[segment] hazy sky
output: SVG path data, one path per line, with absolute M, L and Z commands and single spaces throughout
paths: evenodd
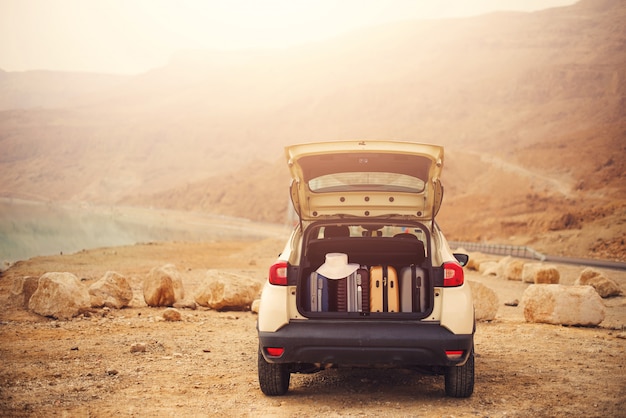
M 111 0 L 0 0 L 0 70 L 17 71 L 38 69 L 72 71 L 139 73 L 165 64 L 174 51 L 182 49 L 232 49 L 266 47 L 277 48 L 329 38 L 356 28 L 409 19 L 427 19 L 471 16 L 497 10 L 529 11 L 572 4 L 577 0 Z

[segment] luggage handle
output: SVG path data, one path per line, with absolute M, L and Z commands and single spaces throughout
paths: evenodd
M 414 286 L 414 291 L 412 292 L 413 302 L 414 311 L 419 312 L 423 312 L 425 307 L 421 305 L 421 292 L 425 290 L 422 285 L 425 285 L 425 279 L 421 276 L 418 277 L 417 272 L 417 267 L 414 263 L 409 267 L 411 267 L 411 279 Z
M 388 312 L 388 270 L 387 265 L 383 265 L 382 268 L 383 294 L 383 312 Z
M 362 312 L 363 310 L 362 288 L 362 278 L 360 273 L 357 273 L 356 279 L 357 291 L 357 296 L 356 294 L 357 300 L 357 312 Z
M 416 265 L 412 264 L 411 267 L 411 283 L 413 284 L 414 288 L 412 292 L 413 304 L 413 311 L 419 312 L 421 311 L 420 300 L 420 294 L 419 296 L 420 288 L 417 276 L 417 269 Z

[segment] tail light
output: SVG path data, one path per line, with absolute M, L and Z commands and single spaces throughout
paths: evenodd
M 265 351 L 270 357 L 278 357 L 282 356 L 284 352 L 284 348 L 282 347 L 267 347 L 266 346 Z
M 287 271 L 288 263 L 284 261 L 279 261 L 272 265 L 269 270 L 269 283 L 275 285 L 287 286 Z
M 449 360 L 451 360 L 456 361 L 461 359 L 465 353 L 465 351 L 461 350 L 446 350 L 445 353 Z
M 463 285 L 464 281 L 464 273 L 463 269 L 460 264 L 452 262 L 444 263 L 444 280 L 443 287 L 455 287 Z

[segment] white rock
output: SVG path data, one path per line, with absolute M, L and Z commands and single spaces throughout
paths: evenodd
M 472 281 L 468 281 L 472 291 L 472 293 L 475 311 L 475 316 L 477 321 L 487 321 L 495 319 L 499 306 L 499 300 L 496 292 L 481 283 Z
M 593 326 L 600 324 L 605 318 L 605 307 L 598 293 L 590 286 L 567 286 L 556 284 L 540 284 L 538 285 L 530 285 L 525 291 L 522 298 L 522 304 L 524 308 L 524 318 L 528 322 L 570 325 Z
M 186 301 L 177 302 L 173 304 L 173 307 L 177 309 L 185 309 L 196 310 L 197 308 L 197 304 L 192 299 L 191 301 L 185 300 Z
M 77 277 L 70 273 L 51 272 L 43 275 L 39 278 L 37 290 L 33 294 L 29 301 L 29 309 L 34 312 L 40 315 L 53 317 L 57 319 L 69 319 L 82 313 L 88 311 L 91 306 L 89 293 L 86 287 L 82 285 Z
M 522 281 L 522 274 L 523 268 L 525 263 L 521 260 L 516 259 L 512 259 L 505 265 L 504 269 L 503 278 L 509 280 Z
M 510 256 L 507 256 L 502 258 L 498 261 L 497 268 L 497 272 L 496 276 L 499 278 L 504 278 L 505 276 L 505 272 L 506 266 L 514 259 Z
M 5 260 L 0 263 L 0 273 L 1 273 L 9 269 L 9 268 L 14 264 L 10 262 Z
M 182 278 L 175 266 L 170 264 L 160 267 L 156 267 L 152 269 L 144 280 L 143 285 L 143 291 L 144 299 L 147 305 L 155 307 L 162 306 L 171 306 L 177 302 L 183 301 L 184 297 L 184 292 Z
M 249 277 L 216 270 L 210 270 L 207 272 L 206 283 L 199 290 L 195 297 L 195 301 L 199 305 L 218 310 L 248 310 L 253 301 L 258 298 L 262 285 L 257 281 Z
M 483 254 L 479 253 L 470 253 L 472 254 L 468 254 L 469 258 L 468 262 L 465 267 L 465 269 L 478 271 L 480 267 L 482 259 Z M 455 252 L 460 252 L 458 248 Z
M 94 283 L 89 287 L 89 291 L 92 307 L 104 307 L 120 309 L 128 306 L 133 296 L 132 289 L 126 277 L 116 272 L 108 271 L 101 279 Z
M 621 289 L 618 283 L 607 277 L 601 273 L 591 268 L 587 268 L 581 272 L 581 274 L 574 284 L 581 285 L 590 285 L 595 289 L 602 298 L 617 296 L 622 293 Z
M 560 281 L 560 274 L 558 269 L 552 265 L 546 265 L 542 263 L 527 263 L 523 265 L 522 276 L 522 281 L 526 283 L 543 284 L 558 284 Z
M 469 261 L 465 268 L 481 272 L 484 268 L 483 265 L 487 263 L 491 264 L 492 263 L 497 263 L 498 258 L 494 256 L 485 254 L 478 252 L 474 252 L 469 254 Z M 465 252 L 461 249 L 454 252 Z
M 497 276 L 498 274 L 498 262 L 494 261 L 486 261 L 481 263 L 480 264 L 479 271 L 482 275 L 487 276 Z
M 28 309 L 29 300 L 37 289 L 39 281 L 39 277 L 29 276 L 19 277 L 14 278 L 13 282 L 13 286 L 11 292 L 11 296 L 16 298 L 20 306 L 24 308 Z
M 252 304 L 251 307 L 251 312 L 253 313 L 257 313 L 258 315 L 260 304 L 260 299 L 255 299 Z

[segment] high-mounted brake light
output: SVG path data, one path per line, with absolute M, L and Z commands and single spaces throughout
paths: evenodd
M 443 287 L 455 287 L 463 285 L 464 281 L 464 272 L 462 267 L 458 263 L 452 262 L 444 263 L 443 267 L 444 269 L 444 278 Z
M 274 285 L 278 285 L 287 286 L 287 271 L 288 263 L 284 261 L 279 261 L 272 265 L 269 270 L 269 283 Z

